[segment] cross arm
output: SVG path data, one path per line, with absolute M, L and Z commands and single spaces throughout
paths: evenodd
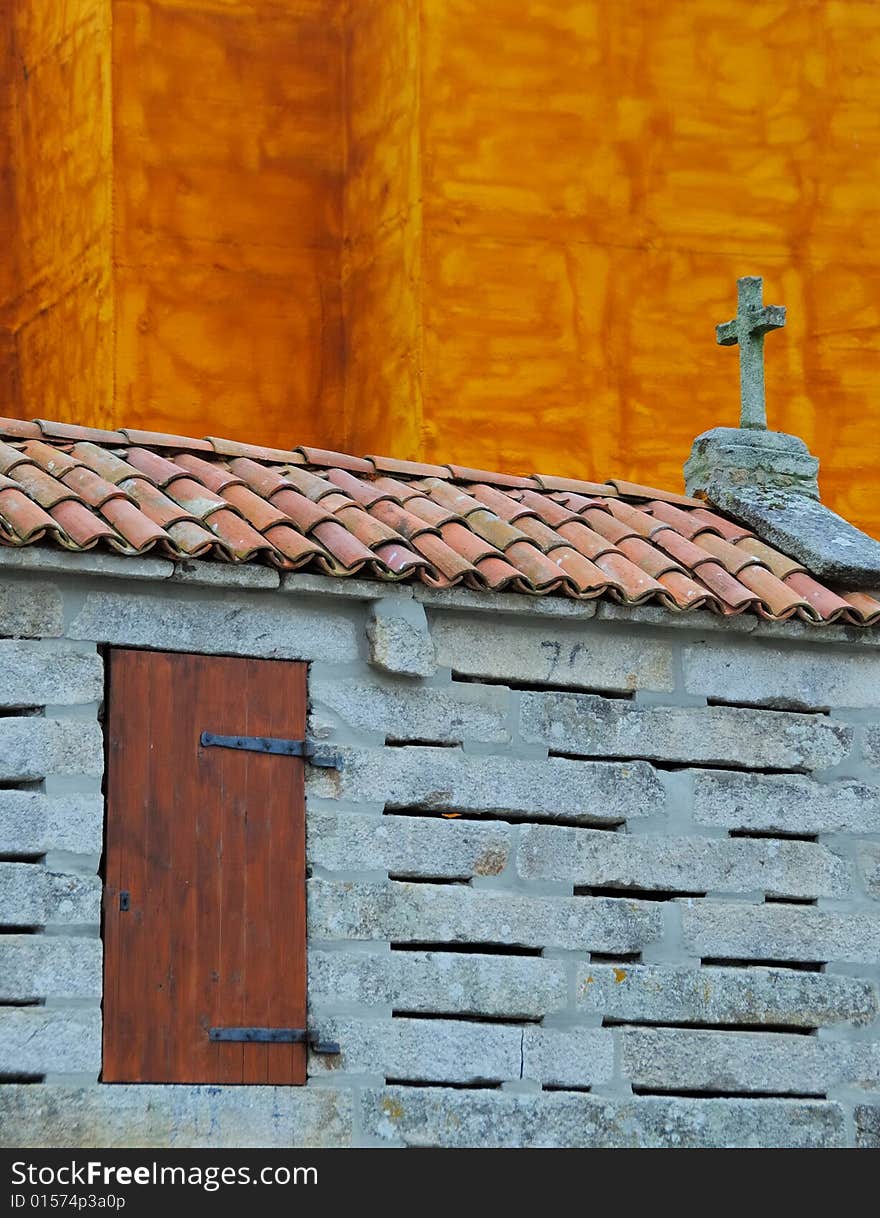
M 775 329 L 784 327 L 786 319 L 786 310 L 784 306 L 769 305 L 762 308 L 750 322 L 750 328 L 753 333 L 766 333 Z
M 738 333 L 736 320 L 716 325 L 716 340 L 719 345 L 735 345 L 738 341 Z

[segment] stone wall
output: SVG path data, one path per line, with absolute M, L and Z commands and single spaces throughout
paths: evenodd
M 57 1145 L 878 1146 L 880 1103 L 880 634 L 825 628 L 451 591 L 444 593 L 254 570 L 30 551 L 0 554 L 0 1143 Z M 342 754 L 341 770 L 311 770 L 308 781 L 309 987 L 313 1024 L 342 1045 L 340 1057 L 312 1057 L 307 1088 L 100 1085 L 102 770 L 102 650 L 112 644 L 310 660 L 311 735 Z

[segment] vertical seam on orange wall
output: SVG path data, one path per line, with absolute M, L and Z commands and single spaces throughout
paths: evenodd
M 342 0 L 341 15 L 342 66 L 341 71 L 342 114 L 341 234 L 341 246 L 338 271 L 339 277 L 340 342 L 342 424 L 342 442 L 348 450 L 351 446 L 350 419 L 350 386 L 348 340 L 348 310 L 347 273 L 349 257 L 349 224 L 348 207 L 350 106 L 349 87 L 349 42 L 350 0 Z
M 424 244 L 425 240 L 424 209 L 423 155 L 424 143 L 422 95 L 423 0 L 417 0 L 418 8 L 416 60 L 416 120 L 415 127 L 417 139 L 416 171 L 417 247 L 416 271 L 417 275 L 416 294 L 416 374 L 415 431 L 418 441 L 418 451 L 414 456 L 420 460 L 425 454 L 424 407 L 424 372 L 425 368 L 424 347 Z
M 116 250 L 117 246 L 116 203 L 117 188 L 116 177 L 116 107 L 113 89 L 115 52 L 113 9 L 112 0 L 107 0 L 106 9 L 108 25 L 107 33 L 109 46 L 108 67 L 109 145 L 110 197 L 109 201 L 110 249 L 110 278 L 109 291 L 111 366 L 111 419 L 109 425 L 114 426 L 118 417 L 117 387 L 118 383 L 118 347 L 117 302 L 118 283 Z

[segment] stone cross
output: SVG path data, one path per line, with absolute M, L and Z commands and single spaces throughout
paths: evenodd
M 762 278 L 749 276 L 738 279 L 738 304 L 737 315 L 733 320 L 716 326 L 716 341 L 722 345 L 740 345 L 741 418 L 740 428 L 767 430 L 763 358 L 764 336 L 768 331 L 783 327 L 786 319 L 786 308 L 781 306 L 764 306 L 762 302 Z

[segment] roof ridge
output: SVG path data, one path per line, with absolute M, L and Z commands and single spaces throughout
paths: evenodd
M 104 429 L 45 419 L 23 420 L 0 417 L 0 439 L 18 441 L 35 439 L 59 445 L 86 442 L 109 448 L 145 447 L 212 455 L 221 458 L 244 457 L 270 464 L 292 464 L 326 468 L 343 468 L 369 476 L 392 475 L 407 479 L 435 477 L 461 484 L 481 483 L 512 489 L 573 491 L 642 500 L 652 499 L 684 506 L 699 506 L 701 501 L 683 494 L 612 478 L 599 482 L 538 473 L 527 474 L 493 471 L 450 463 L 441 465 L 382 455 L 359 456 L 305 445 L 283 449 L 213 436 L 199 438 L 135 428 Z
M 516 475 L 381 456 L 357 457 L 308 446 L 287 450 L 212 437 L 203 440 L 124 427 L 116 431 L 41 420 L 30 422 L 0 418 L 0 548 L 51 544 L 77 553 L 101 547 L 123 555 L 158 553 L 180 561 L 211 559 L 234 564 L 265 564 L 288 573 L 310 568 L 338 577 L 360 575 L 378 581 L 408 581 L 442 589 L 459 585 L 479 590 L 588 600 L 602 597 L 632 606 L 652 602 L 676 613 L 703 608 L 725 617 L 748 613 L 780 622 L 795 618 L 814 624 L 880 625 L 880 601 L 863 590 L 827 588 L 800 564 L 702 500 L 614 478 L 604 483 L 544 474 Z

